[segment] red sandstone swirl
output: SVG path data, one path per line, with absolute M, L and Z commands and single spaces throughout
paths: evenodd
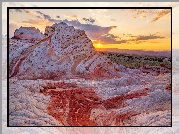
M 45 90 L 40 91 L 46 95 L 50 95 L 51 96 L 51 100 L 47 109 L 48 109 L 49 114 L 62 124 L 66 126 L 101 126 L 114 125 L 121 126 L 133 116 L 138 115 L 135 111 L 131 112 L 130 111 L 125 113 L 119 114 L 115 110 L 126 106 L 126 100 L 130 99 L 143 97 L 148 95 L 149 89 L 147 88 L 122 95 L 119 95 L 113 98 L 110 98 L 106 100 L 104 100 L 97 95 L 94 89 L 90 88 L 80 88 L 73 84 L 58 83 L 58 84 L 53 87 L 51 87 L 47 85 Z M 48 89 L 50 88 L 54 88 L 56 89 Z
M 96 52 L 91 41 L 87 36 L 83 30 L 76 29 L 72 26 L 69 26 L 63 22 L 50 26 L 46 27 L 44 36 L 42 36 L 38 30 L 33 28 L 29 30 L 29 28 L 24 28 L 22 27 L 18 30 L 16 30 L 15 35 L 16 38 L 10 40 L 11 45 L 10 46 L 10 58 L 9 65 L 10 77 L 17 77 L 20 79 L 39 79 L 37 78 L 46 79 L 53 79 L 57 78 L 58 80 L 62 76 L 67 75 L 65 76 L 83 75 L 91 77 L 102 77 L 119 76 L 119 69 L 118 65 L 112 63 L 112 62 L 99 52 Z M 32 39 L 37 42 L 33 44 L 30 38 L 33 33 Z M 35 32 L 37 36 L 37 39 L 33 37 Z M 16 40 L 17 36 L 19 38 L 20 42 Z M 42 38 L 38 42 L 39 38 Z M 25 45 L 21 45 L 24 43 L 25 41 Z

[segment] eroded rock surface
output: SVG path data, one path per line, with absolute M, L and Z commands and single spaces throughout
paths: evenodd
M 42 35 L 38 29 L 30 28 L 21 28 L 14 33 L 17 38 L 10 39 L 9 50 L 9 76 L 10 80 L 9 91 L 9 122 L 10 126 L 62 126 L 60 125 L 69 126 L 171 126 L 171 88 L 170 71 L 157 68 L 130 69 L 112 62 L 100 52 L 96 52 L 90 39 L 86 36 L 85 31 L 77 29 L 62 22 L 61 23 L 46 27 L 44 35 Z
M 10 125 L 15 126 L 62 126 L 60 125 L 69 126 L 137 126 L 171 126 L 171 113 L 170 109 L 171 105 L 171 96 L 169 92 L 165 90 L 165 85 L 163 88 L 155 87 L 150 84 L 139 86 L 132 85 L 128 87 L 119 87 L 115 85 L 111 84 L 111 89 L 107 88 L 108 82 L 104 80 L 96 81 L 95 82 L 90 80 L 82 85 L 83 79 L 78 79 L 78 82 L 75 83 L 75 79 L 61 81 L 45 80 L 15 80 L 11 79 L 10 84 L 10 105 L 9 109 Z M 103 86 L 103 89 L 98 87 Z M 94 82 L 94 85 L 91 83 Z M 165 79 L 162 80 L 166 81 Z
M 17 81 L 16 79 L 12 79 L 10 80 L 9 105 L 9 125 L 12 126 L 51 126 L 60 125 L 59 123 L 50 116 L 47 113 L 47 106 L 50 99 L 48 96 L 45 96 L 40 93 L 40 89 L 41 89 L 44 82 L 39 83 L 38 81 L 28 81 L 30 80 L 24 81 Z
M 81 74 L 90 75 L 94 75 L 97 77 L 101 76 L 106 77 L 114 75 L 118 76 L 118 65 L 113 65 L 113 63 L 103 55 L 100 53 L 95 51 L 91 41 L 87 36 L 83 30 L 76 29 L 72 26 L 69 26 L 62 22 L 46 28 L 46 32 L 39 42 L 35 43 L 25 41 L 21 40 L 11 39 L 10 44 L 10 59 L 9 63 L 10 65 L 10 78 L 15 76 L 21 79 L 34 79 L 41 78 L 45 79 L 46 78 L 50 79 L 54 78 L 58 79 L 63 73 L 63 76 L 72 76 Z M 25 32 L 27 28 L 24 31 L 27 36 L 31 36 L 31 33 Z M 18 31 L 23 31 L 21 27 Z

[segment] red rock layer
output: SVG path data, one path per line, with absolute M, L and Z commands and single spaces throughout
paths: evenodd
M 123 125 L 119 122 L 126 122 L 124 121 L 131 119 L 129 118 L 136 115 L 133 113 L 128 114 L 128 113 L 117 114 L 115 110 L 116 109 L 122 107 L 123 107 L 127 104 L 124 102 L 128 99 L 136 98 L 147 95 L 149 90 L 148 88 L 134 92 L 123 95 L 119 95 L 113 98 L 108 99 L 106 100 L 102 100 L 96 93 L 94 89 L 88 88 L 82 88 L 78 87 L 74 84 L 75 85 L 71 84 L 60 83 L 52 86 L 47 85 L 46 90 L 43 90 L 42 92 L 51 96 L 51 100 L 47 109 L 48 109 L 48 113 L 65 126 L 99 126 L 112 125 L 112 121 L 113 121 L 113 125 Z M 102 110 L 104 112 L 101 112 L 97 110 L 96 113 L 97 115 L 93 118 L 91 118 L 91 115 L 95 113 L 94 109 L 98 109 Z M 50 88 L 54 88 L 52 90 L 48 89 Z
M 14 76 L 18 73 L 19 69 L 19 68 L 21 64 L 24 60 L 26 57 L 24 57 L 18 61 L 16 66 L 15 67 L 13 74 L 9 77 L 12 77 Z

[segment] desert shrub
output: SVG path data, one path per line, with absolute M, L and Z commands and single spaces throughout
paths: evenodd
M 105 52 L 103 54 L 107 56 L 107 58 L 108 58 L 113 62 L 118 64 L 123 65 L 126 67 L 134 69 L 137 68 L 139 68 L 146 65 L 153 66 L 161 66 L 159 65 L 164 64 L 166 67 L 171 68 L 171 58 L 162 57 L 152 56 L 145 56 L 135 55 L 121 54 Z

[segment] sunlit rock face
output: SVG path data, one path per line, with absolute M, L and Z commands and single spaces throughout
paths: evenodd
M 35 44 L 31 42 L 18 41 L 10 40 L 10 47 L 10 77 L 16 76 L 20 79 L 35 79 L 39 78 L 46 79 L 58 79 L 63 73 L 63 76 L 86 75 L 84 76 L 93 75 L 99 77 L 119 76 L 118 65 L 114 65 L 112 62 L 99 52 L 96 52 L 91 41 L 87 36 L 83 30 L 76 29 L 72 26 L 69 26 L 65 23 L 61 22 L 61 23 L 46 27 L 45 32 L 43 38 L 37 29 L 33 29 L 23 28 L 18 29 L 18 34 L 23 31 L 24 35 L 29 35 L 27 36 L 19 36 L 21 40 L 25 37 L 31 37 L 31 33 L 41 38 L 41 42 L 36 42 Z M 36 34 L 33 33 L 36 32 Z
M 158 67 L 154 68 L 147 67 L 139 69 L 130 69 L 112 62 L 104 55 L 100 52 L 96 52 L 91 41 L 87 36 L 83 30 L 76 29 L 72 26 L 68 26 L 66 23 L 62 22 L 51 26 L 47 26 L 43 35 L 41 34 L 39 30 L 32 28 L 21 28 L 15 32 L 19 38 L 10 39 L 9 50 L 9 76 L 10 81 L 9 90 L 9 120 L 10 126 L 171 126 L 171 72 Z M 24 36 L 18 35 L 23 31 Z M 38 36 L 38 40 L 34 38 Z M 159 71 L 156 75 L 153 74 Z

